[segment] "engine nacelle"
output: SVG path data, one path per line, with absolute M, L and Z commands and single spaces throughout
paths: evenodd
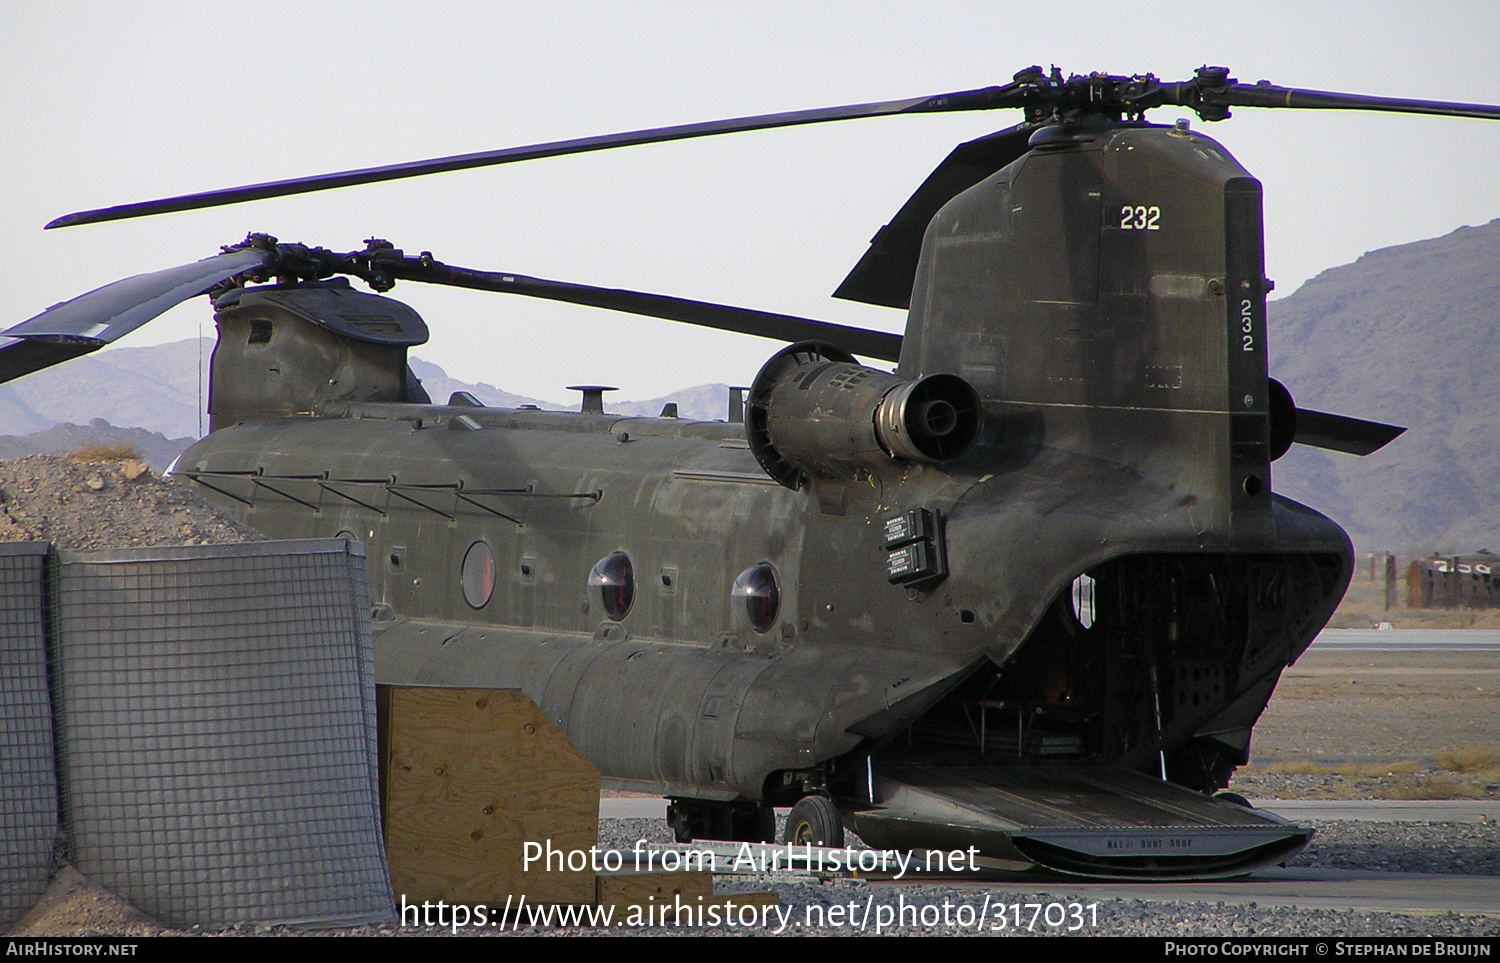
M 964 379 L 952 374 L 934 374 L 911 381 L 861 365 L 848 352 L 824 342 L 802 342 L 781 350 L 764 365 L 751 386 L 746 415 L 747 438 L 758 461 L 773 478 L 793 491 L 801 487 L 804 474 L 828 480 L 849 479 L 861 471 L 888 465 L 892 459 L 937 463 L 961 456 L 971 448 L 981 432 L 982 408 L 976 392 Z
M 352 290 L 346 279 L 338 278 L 321 282 L 231 290 L 215 301 L 218 335 L 211 366 L 209 400 L 210 430 L 243 421 L 312 415 L 326 402 L 430 402 L 407 365 L 407 349 L 427 342 L 428 328 L 414 309 L 394 299 Z

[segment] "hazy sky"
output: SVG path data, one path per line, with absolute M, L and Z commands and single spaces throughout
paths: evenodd
M 905 314 L 829 298 L 876 231 L 955 143 L 1017 122 L 1017 111 L 880 119 L 748 134 L 556 159 L 121 223 L 43 233 L 42 224 L 64 212 L 236 184 L 608 132 L 775 111 L 923 95 L 1001 83 L 1029 64 L 1185 79 L 1203 62 L 1228 65 L 1240 80 L 1375 94 L 1500 103 L 1500 4 L 1490 2 L 1020 3 L 346 3 L 36 3 L 6 0 L 0 40 L 0 222 L 5 228 L 3 327 L 119 277 L 202 258 L 253 230 L 343 250 L 374 234 L 463 266 L 674 294 L 899 331 Z M 1284 296 L 1309 277 L 1369 250 L 1437 235 L 1500 216 L 1500 122 L 1350 113 L 1247 110 L 1207 129 L 1265 184 L 1268 272 Z M 709 381 L 748 382 L 775 343 L 538 301 L 404 284 L 393 293 L 423 312 L 434 339 L 417 353 L 460 377 L 562 402 L 568 383 L 608 383 L 637 398 Z M 213 331 L 206 298 L 181 307 L 121 343 L 142 345 Z

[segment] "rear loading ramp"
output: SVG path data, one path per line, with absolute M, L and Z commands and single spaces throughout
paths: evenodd
M 847 823 L 869 846 L 885 849 L 976 849 L 987 865 L 1006 870 L 1043 870 L 1102 879 L 1206 879 L 1245 874 L 1284 861 L 1303 848 L 1313 832 L 1264 812 L 1200 794 L 1141 774 L 1106 767 L 937 765 L 903 763 L 877 769 L 873 777 L 874 805 L 848 814 Z

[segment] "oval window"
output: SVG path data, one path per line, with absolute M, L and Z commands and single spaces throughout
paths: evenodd
M 589 575 L 588 584 L 591 596 L 600 602 L 608 618 L 614 621 L 621 621 L 627 616 L 633 602 L 634 592 L 633 568 L 628 556 L 623 552 L 615 552 L 596 563 Z
M 462 564 L 461 576 L 463 593 L 466 601 L 470 606 L 476 609 L 482 608 L 490 599 L 494 590 L 496 567 L 493 551 L 485 541 L 477 541 L 469 547 Z
M 752 628 L 758 633 L 766 633 L 775 623 L 779 613 L 780 591 L 775 568 L 770 563 L 762 562 L 742 572 L 733 583 L 732 594 L 736 605 L 741 606 Z

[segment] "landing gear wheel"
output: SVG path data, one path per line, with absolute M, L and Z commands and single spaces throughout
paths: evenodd
M 1249 809 L 1254 808 L 1248 799 L 1241 794 L 1229 791 L 1222 791 L 1214 795 L 1215 799 L 1234 804 Z
M 1210 737 L 1197 737 L 1167 753 L 1165 761 L 1167 777 L 1171 782 L 1194 791 L 1210 794 L 1226 789 L 1236 768 L 1244 762 L 1243 754 L 1236 754 L 1223 744 Z M 1153 775 L 1160 775 L 1154 758 L 1143 771 Z
M 694 822 L 692 809 L 689 804 L 674 800 L 669 803 L 666 820 L 669 827 L 673 828 L 675 841 L 680 844 L 694 841 Z
M 838 809 L 828 797 L 818 795 L 809 795 L 797 802 L 789 813 L 781 839 L 783 843 L 841 848 L 845 845 L 844 830 Z

